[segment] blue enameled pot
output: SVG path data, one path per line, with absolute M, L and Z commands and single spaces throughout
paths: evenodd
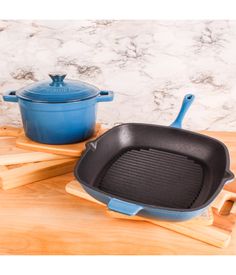
M 92 136 L 95 128 L 96 120 L 97 102 L 113 101 L 113 92 L 109 91 L 102 91 L 95 87 L 87 83 L 73 80 L 65 80 L 64 81 L 66 74 L 50 74 L 52 81 L 44 81 L 38 82 L 17 91 L 11 91 L 4 93 L 3 97 L 4 101 L 19 103 L 21 115 L 25 133 L 27 137 L 34 141 L 47 144 L 66 144 L 75 143 L 86 139 Z

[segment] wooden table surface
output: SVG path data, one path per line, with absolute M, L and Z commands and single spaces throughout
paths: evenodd
M 234 231 L 230 245 L 226 248 L 217 248 L 212 246 L 157 226 L 148 223 L 114 219 L 105 215 L 103 206 L 99 206 L 66 193 L 65 188 L 66 183 L 73 179 L 72 173 L 61 176 L 30 184 L 29 185 L 6 191 L 0 191 L 0 254 L 113 254 L 194 254 L 236 254 L 236 230 Z

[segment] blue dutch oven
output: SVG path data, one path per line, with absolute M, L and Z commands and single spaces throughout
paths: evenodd
M 4 101 L 19 103 L 22 120 L 26 136 L 37 142 L 48 144 L 67 144 L 79 142 L 91 137 L 95 129 L 97 105 L 98 102 L 113 101 L 113 91 L 102 91 L 94 86 L 84 82 L 73 80 L 65 80 L 66 74 L 54 73 L 56 74 L 49 74 L 51 80 L 38 82 L 16 91 L 11 91 L 4 93 L 3 97 Z

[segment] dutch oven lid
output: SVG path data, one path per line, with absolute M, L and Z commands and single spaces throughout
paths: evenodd
M 78 101 L 85 100 L 96 96 L 99 94 L 100 90 L 94 86 L 89 84 L 85 82 L 73 80 L 64 80 L 67 74 L 61 73 L 49 73 L 51 80 L 46 81 L 42 81 L 32 84 L 17 91 L 16 94 L 19 98 L 23 98 L 23 99 L 37 102 L 54 103 L 60 103 Z

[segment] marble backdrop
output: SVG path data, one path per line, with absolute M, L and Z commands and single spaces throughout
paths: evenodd
M 68 78 L 78 79 L 92 83 L 102 89 L 109 89 L 115 91 L 115 100 L 111 103 L 99 103 L 98 120 L 103 123 L 110 126 L 125 122 L 138 122 L 155 123 L 167 125 L 173 120 L 177 113 L 181 103 L 183 95 L 190 92 L 196 94 L 196 99 L 187 116 L 184 123 L 184 128 L 196 130 L 200 129 L 236 131 L 236 21 L 118 21 L 101 20 L 97 21 L 0 21 L 0 93 L 13 89 L 17 89 L 35 81 L 47 78 L 48 72 L 61 70 L 67 72 Z M 19 125 L 21 121 L 17 104 L 6 103 L 1 100 L 0 105 L 0 124 Z

